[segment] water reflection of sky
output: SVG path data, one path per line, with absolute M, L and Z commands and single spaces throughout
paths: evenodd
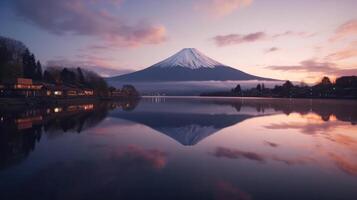
M 150 99 L 144 99 L 132 110 L 124 110 L 120 106 L 115 109 L 111 105 L 99 110 L 94 105 L 94 112 L 71 114 L 71 119 L 86 124 L 81 132 L 69 128 L 65 133 L 63 127 L 70 127 L 59 117 L 53 119 L 63 126 L 46 126 L 59 128 L 46 129 L 40 127 L 40 132 L 30 132 L 14 131 L 15 136 L 2 137 L 1 155 L 9 160 L 11 151 L 11 164 L 2 162 L 0 170 L 0 194 L 6 198 L 23 199 L 29 197 L 39 199 L 184 199 L 355 199 L 357 182 L 357 128 L 355 124 L 357 117 L 353 110 L 357 106 L 355 102 L 344 101 L 272 100 L 247 99 L 243 100 L 221 99 L 168 99 L 157 101 Z M 1 130 L 14 130 L 7 127 Z M 32 134 L 38 134 L 33 140 Z

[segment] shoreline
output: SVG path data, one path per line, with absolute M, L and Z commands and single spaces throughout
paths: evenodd
M 328 98 L 310 97 L 280 97 L 262 96 L 213 96 L 203 95 L 191 96 L 193 95 L 185 96 L 183 95 L 179 96 L 173 95 L 161 96 L 143 95 L 142 98 L 235 98 L 240 99 L 238 98 L 245 99 L 307 99 L 326 100 L 357 100 L 356 98 L 352 97 L 349 98 L 345 97 L 339 97 L 331 98 L 333 97 Z
M 117 101 L 135 99 L 140 99 L 141 97 L 139 96 L 137 97 L 94 97 L 78 98 L 72 97 L 74 98 L 38 98 L 34 97 L 30 98 L 5 98 L 1 97 L 0 100 L 0 106 L 7 106 L 26 105 L 30 106 L 43 105 L 62 105 L 74 103 L 74 104 L 83 103 L 94 103 L 108 101 Z

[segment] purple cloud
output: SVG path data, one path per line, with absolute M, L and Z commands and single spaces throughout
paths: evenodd
M 314 60 L 311 59 L 309 60 L 302 61 L 299 65 L 283 66 L 270 66 L 266 68 L 273 70 L 285 71 L 304 72 L 322 72 L 327 73 L 335 71 L 339 69 L 340 68 L 337 68 L 335 64 L 326 62 L 317 62 Z
M 260 155 L 256 153 L 252 152 L 241 151 L 237 149 L 233 149 L 224 147 L 217 147 L 213 153 L 214 156 L 219 158 L 221 157 L 225 158 L 234 159 L 244 158 L 250 160 L 258 161 L 260 162 L 264 162 L 265 160 L 264 156 Z
M 112 7 L 120 5 L 121 1 L 117 0 L 113 1 L 108 0 L 99 2 L 97 1 L 73 0 L 45 0 L 47 1 L 39 0 L 12 0 L 13 8 L 19 16 L 25 20 L 50 32 L 58 35 L 71 34 L 97 37 L 109 44 L 121 47 L 133 47 L 148 44 L 156 44 L 164 42 L 166 39 L 166 30 L 164 26 L 160 25 L 153 25 L 145 23 L 140 23 L 135 25 L 131 25 L 116 16 L 103 7 L 106 5 Z
M 290 36 L 307 37 L 311 37 L 315 35 L 310 33 L 302 32 L 287 31 L 282 33 L 274 34 L 273 35 L 260 31 L 261 32 L 257 32 L 245 34 L 234 34 L 220 35 L 213 37 L 213 39 L 216 44 L 216 45 L 221 47 L 223 46 L 234 45 L 244 43 L 260 41 L 265 40 L 271 40 L 276 39 L 282 37 Z
M 220 35 L 214 37 L 213 39 L 217 45 L 218 46 L 225 46 L 230 45 L 243 43 L 250 42 L 254 42 L 260 40 L 262 40 L 266 38 L 266 34 L 263 32 L 254 32 L 256 33 L 244 34 L 246 35 L 238 34 Z
M 301 62 L 299 65 L 279 66 L 270 66 L 266 68 L 272 70 L 291 72 L 304 73 L 317 73 L 327 75 L 336 76 L 357 75 L 357 68 L 353 68 L 347 69 L 339 68 L 335 63 L 329 62 L 318 62 L 312 59 L 308 60 L 306 60 Z

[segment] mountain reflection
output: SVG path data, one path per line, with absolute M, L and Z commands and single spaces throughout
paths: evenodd
M 275 99 L 243 99 L 223 98 L 217 99 L 213 98 L 199 99 L 149 98 L 141 101 L 141 106 L 133 112 L 113 112 L 110 117 L 120 118 L 145 125 L 155 130 L 172 138 L 183 145 L 195 145 L 204 139 L 213 134 L 218 132 L 222 129 L 232 126 L 250 118 L 266 115 L 283 113 L 287 115 L 294 113 L 305 115 L 309 113 L 315 113 L 324 121 L 328 121 L 332 118 L 336 118 L 341 121 L 347 121 L 355 124 L 357 120 L 357 113 L 353 110 L 357 110 L 355 102 L 349 101 L 337 101 L 303 100 Z M 271 127 L 280 128 L 279 124 Z M 334 126 L 329 123 L 324 126 Z
M 128 110 L 133 110 L 137 104 L 137 101 L 123 101 L 119 102 L 110 102 L 92 103 L 69 105 L 48 106 L 38 107 L 28 109 L 20 106 L 16 107 L 0 107 L 0 127 L 1 131 L 0 136 L 0 169 L 10 166 L 22 161 L 25 158 L 35 149 L 36 143 L 40 142 L 41 138 L 43 134 L 50 138 L 56 137 L 68 132 L 80 133 L 85 130 L 94 127 L 107 117 L 108 111 L 119 108 L 125 111 Z
M 142 112 L 141 112 L 135 112 L 131 113 L 121 113 L 113 114 L 112 117 L 116 117 L 136 122 L 150 127 L 155 130 L 168 136 L 174 139 L 183 145 L 194 145 L 198 143 L 202 140 L 209 136 L 226 127 L 228 127 L 238 123 L 252 116 L 247 115 L 243 115 L 207 114 L 171 113 Z

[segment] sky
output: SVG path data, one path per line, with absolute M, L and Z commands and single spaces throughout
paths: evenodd
M 22 41 L 45 66 L 61 65 L 66 66 L 78 66 L 92 70 L 104 76 L 113 76 L 146 68 L 170 56 L 183 48 L 196 48 L 208 56 L 222 63 L 254 75 L 279 79 L 313 83 L 325 76 L 333 78 L 344 75 L 357 75 L 357 0 L 301 0 L 297 1 L 275 0 L 114 0 L 0 0 L 0 35 Z

